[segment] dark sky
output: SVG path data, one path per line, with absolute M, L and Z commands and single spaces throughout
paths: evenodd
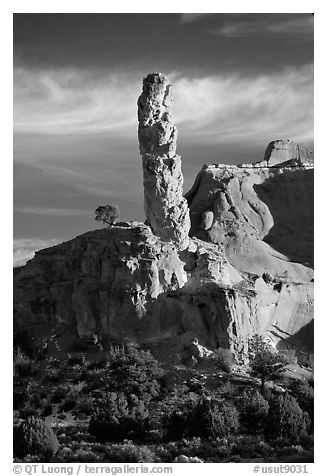
M 158 71 L 168 74 L 174 86 L 174 119 L 179 130 L 178 151 L 182 156 L 186 190 L 190 186 L 197 172 L 204 163 L 239 163 L 260 160 L 269 140 L 288 138 L 313 147 L 313 15 L 309 14 L 76 14 L 14 14 L 14 230 L 17 262 L 34 249 L 69 238 L 100 225 L 94 219 L 94 209 L 100 204 L 119 203 L 122 218 L 143 220 L 141 163 L 137 141 L 136 100 L 141 91 L 142 79 L 149 72 Z

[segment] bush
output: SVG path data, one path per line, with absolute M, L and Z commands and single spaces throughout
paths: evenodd
M 185 436 L 189 434 L 192 418 L 192 409 L 187 408 L 183 409 L 185 410 L 179 409 L 174 410 L 171 414 L 166 417 L 164 424 L 165 425 L 167 434 L 166 435 L 168 440 L 174 440 L 176 441 Z
M 75 339 L 67 348 L 67 351 L 70 352 L 76 353 L 79 352 L 86 352 L 92 349 L 92 348 L 89 343 L 79 339 Z
M 264 432 L 267 439 L 271 440 L 282 437 L 287 438 L 292 442 L 297 442 L 306 433 L 309 421 L 307 413 L 302 411 L 295 398 L 288 394 L 287 394 L 272 398 L 269 402 L 269 409 Z
M 72 366 L 76 365 L 80 365 L 80 366 L 84 365 L 86 361 L 85 358 L 84 354 L 81 354 L 77 352 L 69 354 L 66 362 L 67 365 L 72 365 Z
M 158 362 L 153 357 L 149 351 L 145 351 L 139 350 L 133 346 L 128 347 L 118 348 L 111 350 L 110 378 L 108 378 L 107 385 L 109 391 L 116 392 L 121 392 L 127 395 L 133 394 L 145 401 L 149 401 L 153 398 L 158 396 L 160 392 L 160 382 L 163 372 Z
M 232 455 L 239 455 L 243 459 L 268 457 L 273 453 L 272 447 L 260 440 L 260 438 L 251 436 L 242 436 L 237 442 L 232 445 L 231 452 Z
M 55 368 L 53 369 L 47 369 L 46 372 L 47 372 L 42 379 L 43 383 L 58 383 L 63 378 L 64 374 L 63 369 L 61 368 Z
M 76 402 L 75 409 L 76 413 L 80 414 L 89 415 L 92 413 L 94 404 L 94 399 L 91 397 L 87 395 L 83 395 L 78 398 Z
M 218 348 L 214 353 L 214 358 L 213 356 L 215 366 L 219 369 L 225 372 L 231 373 L 235 362 L 233 355 L 230 350 L 221 348 Z
M 71 389 L 70 388 L 68 385 L 59 385 L 61 386 L 56 386 L 56 387 L 53 391 L 51 398 L 52 403 L 60 403 L 69 393 Z
M 61 412 L 67 412 L 72 410 L 75 409 L 76 404 L 78 400 L 79 396 L 78 392 L 74 390 L 71 390 L 65 397 L 61 404 L 59 408 Z
M 236 433 L 239 428 L 239 414 L 236 408 L 232 405 L 228 403 L 220 401 L 216 401 L 209 397 L 202 397 L 198 404 L 194 408 L 191 419 L 191 435 L 195 436 L 212 437 L 224 437 L 232 433 Z
M 112 392 L 107 394 L 91 417 L 89 425 L 89 433 L 95 436 L 98 442 L 111 441 L 120 441 L 126 438 L 132 437 L 135 435 L 139 437 L 146 431 L 148 424 L 149 414 L 145 407 L 144 403 L 134 395 L 130 396 L 129 400 L 121 393 L 114 393 Z
M 189 431 L 193 409 L 199 401 L 199 396 L 195 393 L 189 391 L 188 387 L 178 386 L 173 389 L 158 405 L 155 417 L 158 421 L 158 427 L 166 429 L 166 438 L 169 440 L 177 440 L 187 435 Z
M 298 403 L 302 410 L 307 412 L 313 424 L 314 412 L 314 389 L 310 386 L 308 382 L 296 380 L 290 386 L 290 390 L 292 394 L 296 399 Z
M 240 419 L 242 427 L 245 433 L 256 434 L 260 433 L 263 431 L 269 408 L 269 404 L 259 392 L 256 390 L 253 392 L 244 394 L 242 400 L 240 411 Z
M 36 372 L 34 368 L 33 367 L 33 363 L 30 357 L 28 357 L 18 348 L 14 356 L 14 376 L 17 377 L 23 378 L 24 377 L 28 377 L 36 374 Z
M 105 451 L 106 457 L 105 461 L 111 463 L 151 463 L 155 461 L 155 454 L 146 446 L 137 446 L 131 442 L 127 442 L 123 444 L 114 444 L 106 447 Z
M 52 458 L 58 450 L 58 441 L 50 425 L 40 418 L 36 417 L 29 417 L 17 427 L 14 430 L 14 457 L 22 458 L 29 454 L 38 456 L 47 461 L 51 461 Z
M 232 384 L 229 380 L 226 382 L 219 382 L 219 385 L 217 390 L 219 394 L 225 398 L 229 398 L 231 399 L 237 395 L 239 390 L 237 386 Z

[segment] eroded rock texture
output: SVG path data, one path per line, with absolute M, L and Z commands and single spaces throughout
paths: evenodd
M 190 226 L 189 212 L 186 200 L 183 197 L 183 177 L 181 167 L 181 158 L 176 153 L 177 130 L 171 119 L 172 87 L 167 77 L 159 73 L 153 73 L 144 78 L 142 95 L 138 98 L 138 115 L 139 125 L 138 132 L 140 152 L 142 156 L 144 192 L 144 205 L 147 221 L 154 233 L 164 241 L 172 241 L 181 249 L 185 249 L 189 241 L 188 237 Z
M 116 223 L 110 228 L 89 232 L 63 244 L 37 252 L 35 258 L 16 271 L 15 284 L 15 327 L 19 330 L 46 324 L 53 330 L 59 322 L 68 328 L 63 333 L 91 340 L 94 335 L 120 339 L 135 339 L 140 342 L 153 343 L 176 356 L 183 346 L 197 338 L 200 344 L 210 349 L 221 347 L 230 349 L 240 361 L 246 356 L 249 337 L 257 333 L 269 336 L 276 345 L 293 345 L 301 351 L 310 351 L 313 343 L 313 271 L 311 264 L 313 253 L 312 227 L 313 169 L 306 166 L 292 167 L 281 164 L 277 167 L 243 167 L 218 165 L 206 166 L 200 172 L 188 197 L 192 220 L 191 238 L 188 247 L 182 251 L 171 241 L 164 241 L 154 234 L 149 226 L 135 222 Z
M 166 76 L 157 73 L 146 76 L 138 103 L 140 150 L 143 162 L 145 206 L 147 224 L 132 222 L 115 222 L 110 228 L 89 232 L 65 243 L 37 252 L 35 257 L 23 267 L 15 270 L 14 304 L 15 330 L 35 329 L 49 336 L 78 336 L 84 339 L 135 339 L 140 342 L 155 343 L 156 347 L 176 356 L 185 343 L 196 342 L 210 350 L 221 347 L 230 349 L 240 361 L 246 356 L 249 337 L 257 333 L 269 336 L 275 345 L 293 345 L 302 351 L 309 350 L 313 342 L 313 155 L 288 141 L 275 141 L 269 144 L 262 162 L 237 166 L 207 165 L 202 168 L 185 200 L 182 195 L 182 178 L 180 157 L 176 155 L 176 129 L 170 119 L 171 86 Z M 192 224 L 190 231 L 189 208 Z

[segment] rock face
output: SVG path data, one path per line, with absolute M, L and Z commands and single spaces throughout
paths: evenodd
M 177 130 L 171 119 L 172 87 L 165 75 L 157 73 L 147 75 L 143 82 L 143 91 L 138 100 L 138 115 L 139 125 L 138 132 L 140 152 L 142 156 L 144 192 L 144 205 L 147 221 L 154 233 L 166 242 L 171 241 L 181 249 L 186 249 L 189 240 L 188 236 L 190 227 L 189 211 L 186 201 L 183 197 L 183 177 L 181 167 L 181 158 L 176 153 Z
M 282 163 L 286 164 L 290 166 L 313 166 L 314 162 L 314 158 L 313 151 L 306 149 L 295 143 L 289 140 L 276 140 L 269 143 L 266 150 L 263 162 L 257 163 L 263 166 L 267 166 L 271 167 Z
M 226 304 L 223 290 L 217 287 L 231 286 L 243 279 L 228 263 L 221 248 L 194 240 L 188 250 L 180 253 L 174 244 L 164 242 L 154 235 L 149 226 L 135 222 L 120 222 L 109 228 L 90 232 L 62 244 L 37 252 L 35 257 L 16 273 L 14 318 L 16 330 L 31 328 L 43 324 L 54 326 L 61 324 L 66 325 L 70 334 L 86 339 L 92 339 L 94 335 L 119 339 L 133 338 L 143 342 L 167 339 L 181 343 L 193 336 L 198 336 L 210 346 L 229 345 L 227 329 L 231 324 L 228 317 L 220 318 Z M 211 316 L 206 310 L 209 305 L 215 313 Z M 215 302 L 220 299 L 219 309 L 215 310 Z
M 15 272 L 14 291 L 14 314 L 16 331 L 46 327 L 49 336 L 59 324 L 64 327 L 62 334 L 90 340 L 94 338 L 129 339 L 151 343 L 177 354 L 185 343 L 196 342 L 197 348 L 211 350 L 221 347 L 230 349 L 241 362 L 246 356 L 249 337 L 257 333 L 267 336 L 275 346 L 292 344 L 303 351 L 311 349 L 313 338 L 313 181 L 312 156 L 286 140 L 269 143 L 263 162 L 237 166 L 207 165 L 202 168 L 186 198 L 182 198 L 181 160 L 176 154 L 176 129 L 170 121 L 171 86 L 164 75 L 156 73 L 145 77 L 142 94 L 139 99 L 139 140 L 143 163 L 146 223 L 130 222 L 116 222 L 108 228 L 89 232 L 65 243 L 37 252 L 34 258 Z M 293 150 L 300 151 L 299 157 L 293 157 Z M 190 230 L 189 209 L 192 225 Z
M 207 241 L 223 245 L 225 249 L 227 258 L 239 271 L 257 273 L 261 274 L 266 271 L 281 276 L 285 274 L 303 279 L 307 276 L 312 276 L 309 268 L 313 266 L 313 167 L 308 165 L 294 166 L 287 161 L 271 167 L 263 166 L 229 166 L 221 164 L 204 166 L 198 175 L 193 187 L 186 195 L 190 207 L 192 224 L 191 235 Z M 295 265 L 299 262 L 307 267 Z
M 246 306 L 240 293 L 235 294 L 228 308 L 237 310 L 238 320 L 242 314 L 243 325 L 242 334 L 251 333 L 256 329 L 258 333 L 269 333 L 276 342 L 280 339 L 292 342 L 297 340 L 310 346 L 313 338 L 313 169 L 313 158 L 310 152 L 306 154 L 302 151 L 302 157 L 310 157 L 310 160 L 286 158 L 286 162 L 281 162 L 283 157 L 275 158 L 271 167 L 266 166 L 267 162 L 230 166 L 221 164 L 204 166 L 198 175 L 192 188 L 186 195 L 190 209 L 192 225 L 190 235 L 204 241 L 222 246 L 227 260 L 245 279 L 252 280 L 254 294 Z M 268 145 L 265 157 L 274 155 L 276 143 L 290 145 L 289 141 L 275 141 Z M 296 145 L 292 150 L 304 150 Z M 249 309 L 253 306 L 257 307 L 255 313 Z M 249 293 L 251 286 L 246 286 Z

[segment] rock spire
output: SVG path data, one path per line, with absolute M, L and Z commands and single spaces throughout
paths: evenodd
M 166 76 L 160 73 L 153 73 L 146 76 L 143 81 L 143 90 L 138 100 L 138 117 L 139 125 L 138 129 L 139 147 L 143 165 L 144 205 L 147 222 L 151 227 L 153 231 L 161 240 L 174 242 L 180 249 L 184 249 L 188 246 L 189 240 L 190 220 L 187 202 L 183 196 L 183 176 L 181 168 L 181 157 L 176 154 L 177 130 L 171 119 L 172 91 L 172 86 Z

